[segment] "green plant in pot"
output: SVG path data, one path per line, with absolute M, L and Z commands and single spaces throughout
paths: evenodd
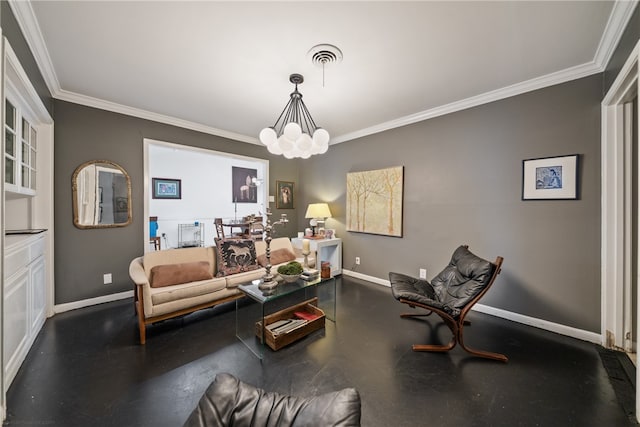
M 294 282 L 299 278 L 303 271 L 303 267 L 298 261 L 292 261 L 284 265 L 279 266 L 277 270 L 281 277 L 287 282 Z

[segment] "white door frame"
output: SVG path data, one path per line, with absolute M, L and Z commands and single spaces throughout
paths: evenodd
M 630 141 L 628 129 L 625 125 L 625 115 L 629 119 L 629 108 L 624 106 L 639 92 L 639 70 L 640 42 L 639 40 L 602 102 L 601 189 L 601 293 L 601 334 L 602 344 L 608 348 L 625 349 L 625 312 L 628 312 L 630 305 L 624 294 L 628 295 L 631 284 L 631 252 L 630 248 L 632 188 L 640 188 L 631 182 L 631 143 L 638 145 L 638 136 L 635 141 Z M 636 387 L 636 417 L 640 416 L 640 393 Z M 640 319 L 635 329 L 637 343 L 640 326 Z M 637 370 L 636 384 L 640 385 L 640 370 Z

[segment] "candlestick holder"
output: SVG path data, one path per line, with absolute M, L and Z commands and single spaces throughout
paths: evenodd
M 306 270 L 307 269 L 309 268 L 308 259 L 309 254 L 310 256 L 310 252 L 309 250 L 305 251 L 303 249 L 302 254 L 304 258 L 303 265 L 303 266 Z
M 278 282 L 275 280 L 275 276 L 271 272 L 272 265 L 270 259 L 270 244 L 272 240 L 271 234 L 274 226 L 288 223 L 289 221 L 286 214 L 281 214 L 281 218 L 277 221 L 271 224 L 270 216 L 272 215 L 270 208 L 266 208 L 266 215 L 267 218 L 265 227 L 266 259 L 266 267 L 265 265 L 266 272 L 264 276 L 262 277 L 261 282 L 258 286 L 259 290 L 268 291 L 272 290 L 277 286 Z

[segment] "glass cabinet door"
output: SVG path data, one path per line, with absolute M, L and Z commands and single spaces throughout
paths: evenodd
M 36 131 L 27 120 L 23 118 L 22 121 L 22 136 L 21 143 L 22 147 L 21 158 L 21 185 L 23 187 L 35 190 L 35 168 L 36 138 Z
M 16 184 L 16 169 L 17 163 L 16 140 L 16 114 L 15 107 L 6 99 L 5 114 L 5 140 L 6 138 L 5 147 L 5 182 L 11 184 Z
M 35 195 L 36 183 L 36 165 L 37 143 L 37 133 L 30 121 L 23 117 L 20 109 L 15 107 L 9 99 L 5 99 L 5 121 L 4 125 L 6 142 L 5 147 L 5 183 L 10 184 L 9 191 Z

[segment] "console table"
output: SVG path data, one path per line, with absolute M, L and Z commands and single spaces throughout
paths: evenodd
M 342 273 L 342 246 L 340 238 L 333 238 L 329 239 L 309 239 L 310 243 L 310 250 L 316 252 L 316 269 L 320 270 L 321 262 L 328 261 L 331 266 L 331 277 Z M 293 247 L 301 250 L 303 246 L 303 238 L 292 238 L 291 240 Z
M 312 281 L 307 281 L 300 279 L 292 283 L 281 283 L 271 292 L 264 292 L 259 289 L 260 279 L 244 284 L 239 285 L 238 289 L 248 298 L 236 299 L 236 337 L 262 361 L 266 345 L 265 344 L 264 327 L 260 328 L 259 332 L 260 338 L 256 337 L 256 321 L 264 325 L 266 316 L 280 309 L 290 307 L 302 300 L 307 300 L 313 297 L 317 298 L 317 307 L 324 311 L 326 319 L 335 322 L 336 314 L 336 279 L 332 277 L 327 279 L 318 278 Z

